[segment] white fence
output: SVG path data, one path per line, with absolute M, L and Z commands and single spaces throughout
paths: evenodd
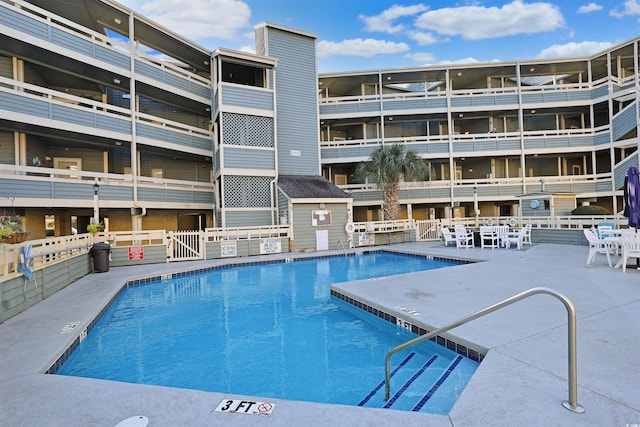
M 34 269 L 74 256 L 88 252 L 94 243 L 103 241 L 109 243 L 112 247 L 150 245 L 167 245 L 167 262 L 183 260 L 205 259 L 206 242 L 230 241 L 284 237 L 289 237 L 289 226 L 277 226 L 218 228 L 209 228 L 202 231 L 192 231 L 170 232 L 163 230 L 125 231 L 99 233 L 93 237 L 90 233 L 33 240 L 18 244 L 0 244 L 0 278 L 19 274 L 18 268 L 24 248 L 29 244 L 31 250 L 30 267 Z M 459 224 L 471 226 L 508 224 L 514 226 L 531 223 L 533 228 L 559 229 L 578 229 L 595 227 L 604 222 L 616 224 L 620 228 L 627 227 L 627 218 L 614 216 L 568 216 L 564 217 L 497 217 L 457 218 L 430 220 L 408 220 L 357 222 L 353 224 L 354 233 L 387 233 L 406 230 L 415 230 L 417 241 L 431 241 L 441 239 L 440 232 L 442 227 L 449 227 Z

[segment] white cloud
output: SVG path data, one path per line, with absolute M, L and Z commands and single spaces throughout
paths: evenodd
M 581 6 L 577 9 L 577 13 L 582 14 L 584 14 L 602 10 L 603 8 L 602 6 L 593 2 L 589 3 L 589 4 Z
M 381 54 L 391 54 L 405 52 L 409 50 L 409 46 L 405 43 L 397 43 L 388 41 L 372 39 L 364 39 L 359 38 L 355 39 L 344 40 L 340 42 L 318 41 L 318 57 L 324 57 L 337 55 L 367 57 L 372 57 Z
M 464 64 L 475 63 L 479 63 L 480 61 L 472 57 L 466 57 L 468 58 L 463 58 L 456 60 L 443 60 L 438 62 L 439 65 L 454 64 Z
M 410 39 L 414 40 L 417 44 L 421 46 L 430 45 L 437 43 L 438 39 L 430 32 L 410 31 L 407 33 Z
M 527 4 L 520 0 L 515 0 L 499 8 L 478 6 L 449 7 L 425 12 L 417 18 L 415 24 L 418 28 L 437 32 L 444 35 L 459 35 L 465 39 L 474 40 L 493 38 L 511 35 L 553 31 L 564 25 L 564 19 L 558 7 L 550 3 L 538 2 Z
M 418 52 L 414 53 L 410 53 L 403 56 L 403 58 L 408 59 L 410 59 L 417 63 L 421 63 L 426 64 L 431 63 L 433 62 L 435 58 L 433 54 L 426 52 Z
M 370 16 L 360 15 L 359 17 L 365 24 L 365 30 L 369 32 L 375 32 L 396 33 L 405 29 L 405 26 L 401 24 L 394 25 L 394 22 L 398 19 L 407 16 L 411 16 L 429 9 L 428 7 L 422 4 L 416 4 L 418 5 L 404 6 L 394 5 L 384 11 L 380 15 Z
M 635 16 L 640 15 L 640 5 L 637 0 L 626 0 L 623 4 L 622 11 L 618 11 L 617 8 L 610 11 L 610 15 L 619 18 L 626 16 Z
M 255 54 L 256 52 L 255 47 L 251 46 L 243 46 L 238 49 L 238 50 L 242 52 L 250 53 Z
M 613 46 L 613 43 L 607 42 L 600 42 L 587 41 L 578 43 L 573 42 L 562 45 L 553 45 L 543 50 L 538 54 L 537 58 L 540 59 L 589 56 Z
M 200 0 L 196 2 L 187 0 L 119 0 L 126 6 L 138 11 L 150 19 L 187 38 L 195 40 L 210 38 L 217 38 L 229 40 L 237 39 L 239 35 L 250 27 L 251 10 L 247 4 L 239 0 Z

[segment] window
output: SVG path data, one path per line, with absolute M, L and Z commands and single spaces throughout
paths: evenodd
M 54 157 L 54 168 L 59 169 L 65 169 L 71 171 L 78 171 L 82 170 L 82 159 L 78 158 L 66 158 Z M 57 175 L 58 178 L 68 178 L 81 179 L 80 175 L 74 174 L 70 174 L 68 175 Z

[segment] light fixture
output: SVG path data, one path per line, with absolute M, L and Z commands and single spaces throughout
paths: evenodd
M 535 114 L 536 112 L 536 110 L 531 110 L 531 114 Z
M 94 195 L 98 196 L 100 186 L 99 185 L 96 181 L 93 185 L 93 187 Z
M 464 115 L 465 114 L 461 113 L 459 115 L 460 118 L 464 117 Z
M 204 65 L 209 65 L 209 61 L 208 60 L 204 60 L 206 61 L 203 61 Z
M 534 72 L 535 70 L 534 66 L 533 68 L 532 66 L 529 70 L 530 72 Z
M 320 207 L 318 208 L 324 210 L 325 208 L 325 204 L 323 203 L 320 203 L 318 206 Z
M 122 23 L 121 19 L 117 18 L 114 18 L 113 20 L 115 24 L 120 25 Z
M 392 79 L 391 76 L 387 76 L 387 80 L 391 80 Z
M 115 145 L 117 146 L 121 146 L 122 144 L 122 142 L 120 141 L 115 141 Z
M 393 121 L 393 117 L 389 117 L 388 119 L 389 121 Z
M 121 83 L 120 79 L 114 78 L 113 81 L 115 84 L 119 84 Z
M 460 77 L 464 74 L 462 72 L 458 72 L 457 75 L 459 77 Z

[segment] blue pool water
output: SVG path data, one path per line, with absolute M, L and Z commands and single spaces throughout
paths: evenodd
M 386 351 L 416 335 L 329 295 L 331 283 L 451 266 L 458 263 L 384 252 L 366 254 L 220 268 L 173 279 L 129 286 L 120 295 L 60 369 L 57 374 L 275 398 L 389 408 L 447 414 L 478 364 L 430 341 L 394 355 L 391 369 L 404 365 L 392 379 L 392 393 L 402 390 L 404 384 L 410 383 L 399 398 L 386 403 L 383 399 L 384 362 Z

